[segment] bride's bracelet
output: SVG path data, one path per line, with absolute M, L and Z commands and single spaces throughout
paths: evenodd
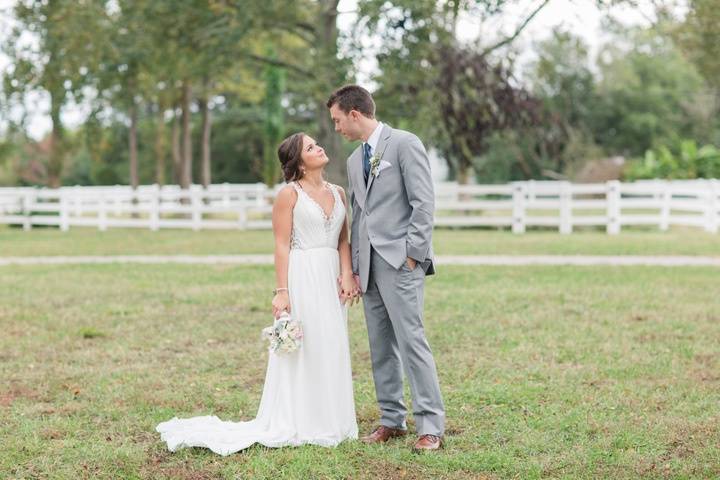
M 281 291 L 283 291 L 288 292 L 288 288 L 277 288 L 273 290 L 273 294 L 276 295 Z

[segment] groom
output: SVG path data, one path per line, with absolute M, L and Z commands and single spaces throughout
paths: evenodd
M 358 85 L 347 85 L 333 92 L 327 103 L 336 131 L 351 141 L 362 140 L 362 144 L 349 156 L 347 164 L 352 209 L 351 240 L 353 272 L 362 294 L 369 337 L 376 396 L 381 410 L 380 426 L 362 439 L 367 443 L 382 443 L 407 433 L 406 419 L 407 409 L 403 400 L 403 366 L 410 384 L 414 417 L 419 437 L 414 447 L 414 451 L 430 451 L 439 449 L 444 431 L 444 409 L 434 360 L 423 329 L 423 297 L 425 276 L 434 273 L 431 239 L 434 213 L 434 194 L 428 158 L 422 142 L 413 134 L 384 125 L 375 118 L 375 104 L 369 92 Z

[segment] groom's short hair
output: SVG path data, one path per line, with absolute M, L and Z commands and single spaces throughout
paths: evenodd
M 327 102 L 327 108 L 331 108 L 333 105 L 337 104 L 340 110 L 347 114 L 352 110 L 356 110 L 369 118 L 374 118 L 375 114 L 375 103 L 370 93 L 364 88 L 358 85 L 346 85 L 334 91 L 330 96 Z

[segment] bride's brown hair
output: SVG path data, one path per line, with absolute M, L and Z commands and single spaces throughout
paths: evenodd
M 278 157 L 282 167 L 284 178 L 286 182 L 296 181 L 303 177 L 303 172 L 301 168 L 302 162 L 301 158 L 303 143 L 305 132 L 298 132 L 288 137 L 282 141 L 278 148 Z

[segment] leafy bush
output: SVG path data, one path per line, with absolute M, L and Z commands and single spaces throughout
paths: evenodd
M 624 173 L 624 179 L 629 180 L 655 178 L 675 179 L 720 178 L 720 149 L 712 145 L 706 145 L 699 148 L 694 140 L 686 140 L 681 142 L 678 148 L 674 151 L 665 146 L 652 150 L 647 150 L 643 158 L 636 159 L 630 162 Z

